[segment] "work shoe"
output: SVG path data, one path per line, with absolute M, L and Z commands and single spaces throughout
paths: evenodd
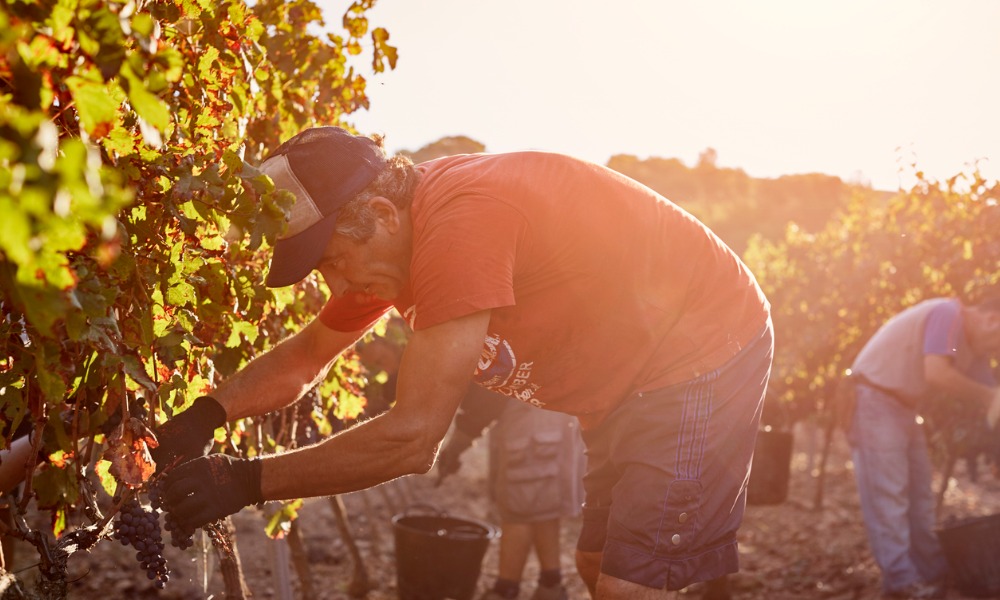
M 545 586 L 539 585 L 529 600 L 568 600 L 568 593 L 564 586 L 560 585 L 550 586 Z
M 927 600 L 942 599 L 946 597 L 943 586 L 933 585 L 922 582 L 918 582 L 901 589 L 886 593 L 883 597 L 888 599 L 911 600 Z

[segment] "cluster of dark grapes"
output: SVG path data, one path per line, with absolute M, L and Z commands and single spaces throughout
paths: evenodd
M 136 496 L 128 500 L 122 505 L 114 528 L 113 537 L 126 546 L 132 545 L 136 550 L 136 559 L 156 588 L 163 589 L 170 578 L 166 560 L 163 555 L 164 543 L 162 530 L 170 531 L 170 544 L 182 550 L 192 547 L 194 531 L 181 527 L 163 505 L 162 494 L 162 480 L 157 480 L 150 483 L 147 489 L 150 506 L 146 509 Z M 161 531 L 160 512 L 164 514 L 164 523 Z
M 169 512 L 164 509 L 162 499 L 161 479 L 150 484 L 148 491 L 151 505 L 154 509 L 160 509 L 164 511 L 164 529 L 170 532 L 171 539 L 170 540 L 171 545 L 180 549 L 185 550 L 193 545 L 193 539 L 194 531 L 185 528 L 178 523 Z
M 132 545 L 136 550 L 136 558 L 150 579 L 158 589 L 164 588 L 169 578 L 166 561 L 162 554 L 164 546 L 162 539 L 158 512 L 154 509 L 145 509 L 136 498 L 132 498 L 122 505 L 113 536 L 124 545 Z

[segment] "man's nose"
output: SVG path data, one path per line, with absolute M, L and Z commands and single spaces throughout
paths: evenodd
M 323 276 L 331 293 L 336 297 L 342 297 L 348 293 L 349 285 L 345 278 L 330 274 L 323 273 Z

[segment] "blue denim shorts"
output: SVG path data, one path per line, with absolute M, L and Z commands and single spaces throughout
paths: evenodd
M 773 355 L 773 332 L 769 321 L 759 335 L 721 368 L 681 384 L 632 396 L 596 428 L 584 433 L 589 467 L 584 480 L 586 499 L 578 548 L 582 552 L 603 552 L 601 573 L 652 588 L 674 590 L 738 571 L 736 534 L 743 518 L 749 471 Z

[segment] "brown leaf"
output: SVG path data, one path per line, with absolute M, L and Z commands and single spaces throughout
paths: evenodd
M 134 417 L 129 419 L 129 423 L 133 438 L 133 446 L 138 450 L 138 442 L 144 442 L 150 449 L 158 447 L 158 441 L 153 431 L 148 428 L 143 421 Z
M 111 463 L 109 473 L 122 483 L 134 487 L 138 486 L 149 479 L 155 471 L 155 464 L 149 452 L 149 447 L 156 447 L 157 443 L 155 436 L 139 419 L 131 418 L 121 429 L 112 434 L 103 458 Z

